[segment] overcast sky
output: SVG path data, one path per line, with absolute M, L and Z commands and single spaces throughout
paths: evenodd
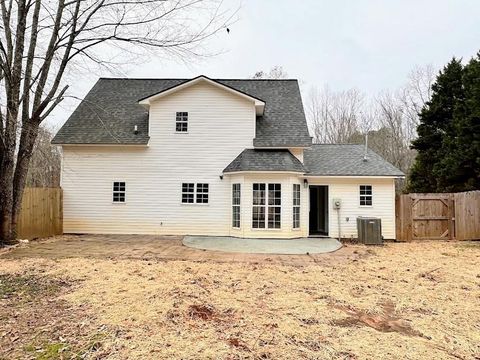
M 437 70 L 454 56 L 468 59 L 480 51 L 480 0 L 309 0 L 243 0 L 238 15 L 238 21 L 230 27 L 230 33 L 223 31 L 210 40 L 206 47 L 212 51 L 223 50 L 222 54 L 187 65 L 179 62 L 153 58 L 147 63 L 130 67 L 124 75 L 131 77 L 167 78 L 192 77 L 203 74 L 213 78 L 240 78 L 251 77 L 257 70 L 268 70 L 276 65 L 282 66 L 289 76 L 301 80 L 304 97 L 312 85 L 323 87 L 326 83 L 336 91 L 355 87 L 370 95 L 385 89 L 395 89 L 403 84 L 409 71 L 416 65 L 432 64 Z M 70 93 L 81 98 L 94 84 L 98 75 L 107 77 L 112 75 L 105 72 L 93 75 L 78 74 L 77 81 L 70 87 Z M 78 102 L 67 101 L 48 122 L 56 128 L 63 124 Z M 235 8 L 239 6 L 239 0 L 225 0 L 225 6 Z

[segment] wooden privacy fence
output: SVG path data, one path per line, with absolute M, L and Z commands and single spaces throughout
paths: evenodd
M 480 239 L 480 191 L 472 191 L 470 192 L 458 193 L 454 194 L 455 202 L 455 235 L 458 240 L 469 240 Z
M 467 240 L 480 239 L 480 191 L 471 191 L 473 192 L 455 193 L 448 193 L 408 194 L 398 196 L 396 200 L 396 238 L 400 241 L 425 240 L 446 239 Z
M 17 226 L 17 239 L 30 239 L 40 237 L 45 237 L 62 234 L 63 232 L 63 196 L 61 188 L 26 188 L 22 200 L 22 206 Z

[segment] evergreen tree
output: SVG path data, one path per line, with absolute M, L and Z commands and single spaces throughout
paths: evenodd
M 451 132 L 444 140 L 443 148 L 445 149 L 445 156 L 434 168 L 434 172 L 438 179 L 438 187 L 441 191 L 452 192 L 475 190 L 480 189 L 480 51 L 476 58 L 472 59 L 463 69 L 462 81 L 464 92 L 464 98 L 456 100 Z
M 463 67 L 460 60 L 453 58 L 438 75 L 435 84 L 432 85 L 432 95 L 431 99 L 420 112 L 420 124 L 417 129 L 418 134 L 418 138 L 412 142 L 412 148 L 418 152 L 414 165 L 412 167 L 408 187 L 408 191 L 413 192 L 432 192 L 443 191 L 438 186 L 438 177 L 434 170 L 438 168 L 439 164 L 446 155 L 447 150 L 444 145 L 447 143 L 447 137 L 452 133 L 453 119 L 457 104 L 464 99 L 464 93 L 462 82 Z

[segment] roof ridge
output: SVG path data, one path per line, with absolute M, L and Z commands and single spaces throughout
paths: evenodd
M 353 145 L 358 146 L 364 146 L 364 144 L 346 143 L 335 143 L 331 144 L 327 143 L 312 143 L 312 146 L 346 146 L 344 145 L 351 146 Z
M 151 78 L 131 77 L 101 77 L 98 79 L 107 80 L 190 80 L 195 78 L 196 77 L 190 78 Z M 224 81 L 297 81 L 298 83 L 298 79 L 291 78 L 287 79 L 261 79 L 239 78 L 210 78 L 211 80 Z

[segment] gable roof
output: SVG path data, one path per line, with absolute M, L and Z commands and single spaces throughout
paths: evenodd
M 254 101 L 257 115 L 263 115 L 265 103 L 263 100 L 257 98 L 237 89 L 231 87 L 227 85 L 211 79 L 203 75 L 194 78 L 180 83 L 169 88 L 163 90 L 155 94 L 150 95 L 144 98 L 139 100 L 139 104 L 149 106 L 151 102 L 180 90 L 198 83 L 204 81 L 212 85 L 225 89 L 230 92 L 252 101 Z
M 246 149 L 236 157 L 222 172 L 226 173 L 250 171 L 275 172 L 296 172 L 303 173 L 306 171 L 302 163 L 287 149 L 277 150 L 272 150 Z
M 400 177 L 405 175 L 404 173 L 388 162 L 379 155 L 370 149 L 368 149 L 367 156 L 367 161 L 364 161 L 364 153 L 365 155 L 364 145 L 342 144 L 315 144 L 310 148 L 304 150 L 304 163 L 307 170 L 307 175 L 318 176 L 396 176 Z
M 191 79 L 134 79 L 100 78 L 53 139 L 52 144 L 103 144 L 144 145 L 148 143 L 148 111 L 139 101 L 177 86 Z M 257 116 L 256 123 L 256 137 L 253 142 L 255 147 L 307 147 L 311 145 L 311 139 L 309 135 L 297 80 L 267 80 L 213 79 L 218 83 L 254 98 L 265 102 L 265 108 L 262 116 Z M 132 131 L 137 124 L 138 134 Z

